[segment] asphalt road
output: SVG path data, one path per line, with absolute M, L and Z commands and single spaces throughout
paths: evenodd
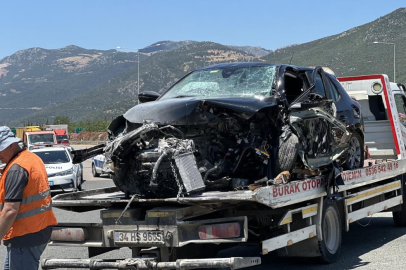
M 299 269 L 303 270 L 318 269 L 328 270 L 345 269 L 379 270 L 388 269 L 394 270 L 406 269 L 406 259 L 404 255 L 406 248 L 406 228 L 400 228 L 394 227 L 391 213 L 384 213 L 380 214 L 376 214 L 371 218 L 367 218 L 357 223 L 351 225 L 349 233 L 344 233 L 340 260 L 330 265 L 318 264 L 311 260 L 286 258 L 278 258 L 274 252 L 262 257 L 262 266 L 248 268 L 254 270 L 270 270 Z M 53 210 L 59 222 L 100 222 L 99 211 L 94 211 L 82 213 L 76 213 L 58 209 Z M 87 248 L 75 248 L 48 246 L 41 258 L 87 258 Z M 106 176 L 102 177 L 94 178 L 91 173 L 91 162 L 87 160 L 84 164 L 84 182 L 83 187 L 85 190 L 104 187 L 114 186 L 113 182 Z M 244 248 L 235 248 L 223 251 L 219 253 L 218 257 L 245 256 L 259 256 L 259 247 L 246 247 Z M 127 258 L 131 257 L 131 252 L 129 248 L 124 248 L 113 251 L 94 257 L 106 259 Z M 4 261 L 5 251 L 5 247 L 0 247 L 0 262 Z

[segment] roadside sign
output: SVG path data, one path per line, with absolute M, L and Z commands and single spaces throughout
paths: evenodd
M 82 127 L 76 127 L 75 129 L 75 133 L 81 133 L 79 132 L 83 131 L 84 128 Z

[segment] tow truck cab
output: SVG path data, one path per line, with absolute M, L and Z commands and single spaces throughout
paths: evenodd
M 339 77 L 338 79 L 344 88 L 352 98 L 356 100 L 362 107 L 362 114 L 364 119 L 365 139 L 365 143 L 371 159 L 367 162 L 379 160 L 394 160 L 406 158 L 406 104 L 405 85 L 389 82 L 387 75 L 383 74 L 347 77 Z
M 27 144 L 28 150 L 32 150 L 35 146 L 52 146 L 57 144 L 57 141 L 56 136 L 54 131 L 36 131 L 34 132 L 24 132 L 23 137 L 23 142 Z

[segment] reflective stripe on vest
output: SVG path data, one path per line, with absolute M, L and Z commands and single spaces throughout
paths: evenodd
M 23 198 L 20 204 L 22 205 L 27 204 L 43 199 L 47 197 L 51 194 L 51 191 L 49 189 L 41 193 L 33 195 L 29 197 Z M 0 211 L 2 211 L 4 206 L 4 204 L 0 204 Z
M 52 207 L 50 203 L 49 205 L 47 205 L 24 212 L 19 213 L 16 218 L 16 220 L 27 218 L 33 216 L 37 214 L 39 214 L 43 213 L 52 209 Z

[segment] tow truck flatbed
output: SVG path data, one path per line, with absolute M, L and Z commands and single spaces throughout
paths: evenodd
M 132 198 L 126 197 L 124 193 L 120 191 L 116 187 L 112 187 L 58 195 L 53 198 L 53 206 L 61 208 L 69 207 L 72 211 L 79 210 L 84 207 L 90 210 L 93 206 L 95 209 L 123 205 L 128 204 L 130 201 L 132 205 L 140 204 L 155 204 L 166 203 L 173 204 L 222 203 L 256 202 L 270 207 L 274 209 L 325 196 L 326 195 L 325 182 L 325 176 L 319 176 L 290 182 L 286 184 L 260 187 L 252 191 L 248 190 L 232 191 L 218 191 L 204 192 L 198 195 L 175 198 Z M 345 191 L 362 186 L 393 178 L 399 175 L 406 173 L 406 160 L 396 160 L 354 170 L 344 171 L 341 174 L 345 185 L 339 186 L 339 191 Z

